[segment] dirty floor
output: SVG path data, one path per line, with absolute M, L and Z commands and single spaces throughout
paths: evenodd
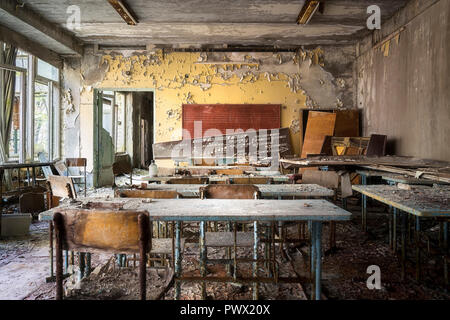
M 443 263 L 439 258 L 423 258 L 422 280 L 418 283 L 415 279 L 414 251 L 409 248 L 405 282 L 401 281 L 399 261 L 390 248 L 388 242 L 388 212 L 384 206 L 374 203 L 369 208 L 367 233 L 362 232 L 360 225 L 360 207 L 356 198 L 352 200 L 348 208 L 353 214 L 352 221 L 337 224 L 337 249 L 330 253 L 328 242 L 328 225 L 324 227 L 322 244 L 324 249 L 323 268 L 323 298 L 336 300 L 351 299 L 401 300 L 412 299 L 449 299 L 450 295 L 444 286 Z M 48 224 L 44 222 L 34 222 L 27 237 L 3 239 L 0 243 L 0 299 L 24 300 L 55 299 L 55 282 L 46 283 L 45 278 L 49 275 L 48 244 Z M 119 268 L 111 255 L 92 255 L 92 267 L 94 272 L 80 284 L 76 284 L 76 274 L 66 280 L 67 299 L 137 299 L 139 294 L 137 269 L 131 262 L 129 267 Z M 309 299 L 310 282 L 304 280 L 310 276 L 307 265 L 309 248 L 290 245 L 286 250 L 287 255 L 284 259 L 278 258 L 281 275 L 292 277 L 299 276 L 302 280 L 300 284 L 260 284 L 260 299 L 267 300 Z M 171 269 L 148 269 L 147 299 L 174 299 L 174 286 L 168 286 L 173 274 Z M 252 285 L 207 283 L 207 294 L 209 299 L 223 299 L 236 300 L 252 298 Z M 195 243 L 186 246 L 183 270 L 188 274 L 198 273 L 198 247 Z M 382 288 L 378 290 L 368 290 L 366 283 L 368 278 L 367 267 L 373 265 L 380 266 Z M 200 285 L 197 283 L 182 283 L 182 299 L 200 299 Z M 90 196 L 106 196 L 110 194 L 109 189 L 90 191 Z M 208 257 L 223 257 L 223 250 L 208 249 Z M 225 270 L 212 266 L 208 268 L 211 275 L 223 274 Z M 436 226 L 431 223 L 427 227 L 431 237 L 437 236 Z M 250 255 L 250 251 L 244 248 L 239 250 L 238 254 L 243 256 Z M 250 266 L 243 265 L 240 272 L 249 272 Z

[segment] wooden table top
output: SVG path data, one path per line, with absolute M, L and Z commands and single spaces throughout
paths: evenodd
M 113 198 L 109 199 L 101 198 L 80 198 L 72 201 L 66 201 L 56 208 L 40 213 L 39 217 L 41 221 L 52 219 L 54 211 L 68 209 L 91 209 L 97 205 L 104 207 L 109 205 L 118 209 L 125 210 L 148 211 L 151 220 L 170 221 L 311 221 L 343 221 L 350 220 L 352 214 L 325 200 L 289 200 L 285 201 L 271 200 L 247 200 L 189 199 L 154 199 L 149 202 L 145 199 L 127 198 Z
M 433 187 L 423 186 L 411 186 L 412 190 L 406 190 L 400 189 L 396 186 L 378 185 L 353 185 L 352 189 L 378 201 L 415 215 L 423 217 L 450 217 L 450 186 L 437 186 Z

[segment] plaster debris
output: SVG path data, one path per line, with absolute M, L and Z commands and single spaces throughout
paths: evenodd
M 300 121 L 298 119 L 294 119 L 296 120 L 293 120 L 290 126 L 291 131 L 295 134 L 299 132 L 300 130 Z

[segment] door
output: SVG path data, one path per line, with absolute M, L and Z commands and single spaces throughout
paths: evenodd
M 112 165 L 114 161 L 114 152 L 112 122 L 114 118 L 114 102 L 109 102 L 110 100 L 104 98 L 104 92 L 96 89 L 94 92 L 94 167 L 94 186 L 98 187 L 105 186 L 111 186 L 114 179 L 112 169 Z

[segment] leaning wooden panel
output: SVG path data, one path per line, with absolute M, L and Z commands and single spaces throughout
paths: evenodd
M 59 176 L 51 175 L 48 177 L 48 181 L 50 184 L 52 195 L 53 196 L 64 198 L 76 198 L 76 193 L 73 182 L 72 178 L 64 176 Z
M 96 251 L 116 253 L 134 253 L 139 252 L 139 231 L 138 216 L 142 213 L 148 216 L 148 212 L 142 211 L 99 210 L 73 209 L 66 210 L 57 210 L 64 216 L 63 223 L 65 233 L 63 247 L 65 250 L 69 250 L 83 252 L 91 252 Z M 148 250 L 151 250 L 151 240 L 149 240 Z M 148 233 L 151 234 L 151 228 Z

